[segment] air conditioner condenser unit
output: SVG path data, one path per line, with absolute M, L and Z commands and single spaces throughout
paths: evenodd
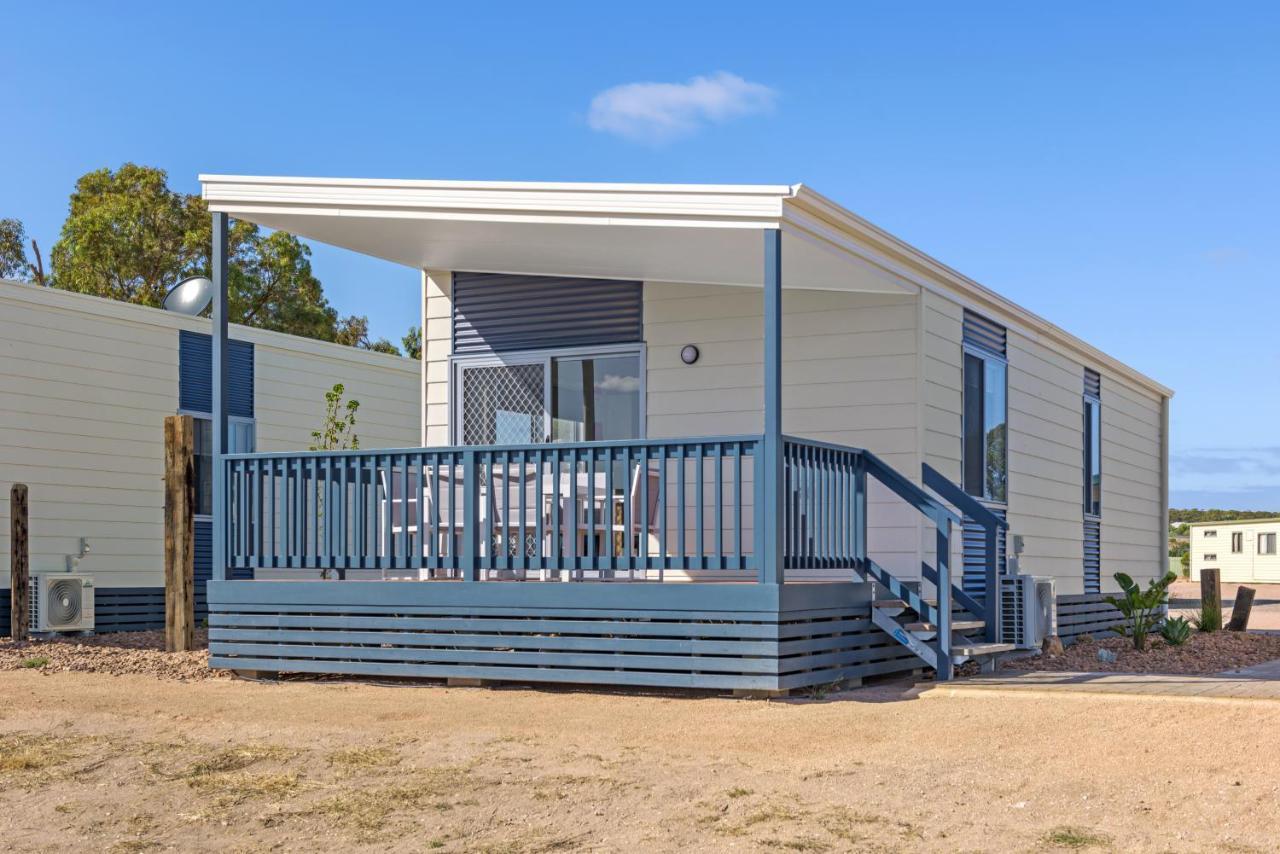
M 1014 644 L 1022 649 L 1040 649 L 1045 638 L 1056 634 L 1056 592 L 1054 579 L 1050 577 L 1039 577 L 1027 575 L 1010 575 L 1001 578 L 1001 641 Z
M 29 580 L 29 601 L 31 626 L 33 631 L 43 633 L 68 632 L 87 632 L 94 630 L 94 585 L 91 575 L 66 573 L 33 574 Z

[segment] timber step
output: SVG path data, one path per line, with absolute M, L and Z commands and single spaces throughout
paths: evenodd
M 953 620 L 951 626 L 952 632 L 964 632 L 978 630 L 985 627 L 985 620 Z M 935 632 L 939 629 L 936 624 L 925 622 L 912 622 L 904 625 L 905 630 L 913 632 Z
M 1015 644 L 1009 643 L 992 643 L 981 642 L 977 643 L 966 643 L 953 647 L 952 654 L 956 656 L 973 657 L 993 655 L 1012 651 L 1017 648 Z

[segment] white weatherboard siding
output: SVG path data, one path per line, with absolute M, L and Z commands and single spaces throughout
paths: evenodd
M 88 537 L 92 551 L 80 566 L 104 587 L 160 586 L 163 582 L 163 418 L 178 411 L 178 329 L 208 333 L 209 322 L 74 293 L 0 282 L 0 504 L 0 553 L 9 553 L 9 485 L 18 481 L 29 485 L 32 572 L 65 570 L 65 555 L 76 553 L 80 537 Z M 335 382 L 344 382 L 349 396 L 361 400 L 357 428 L 363 447 L 403 447 L 417 444 L 418 386 L 416 365 L 407 360 L 249 328 L 232 327 L 232 336 L 255 343 L 257 436 L 261 450 L 306 449 L 324 414 L 323 392 Z M 0 578 L 8 585 L 8 562 L 4 560 Z
M 1008 450 L 1009 530 L 1025 538 L 1020 570 L 1035 575 L 1054 577 L 1059 594 L 1083 594 L 1083 366 L 1066 356 L 1011 330 L 1008 335 Z M 1104 391 L 1103 410 L 1109 404 Z M 1108 472 L 1103 468 L 1104 490 Z M 1141 574 L 1150 575 L 1150 567 Z
M 423 274 L 424 327 L 423 334 L 423 375 L 424 379 L 421 436 L 426 447 L 437 447 L 451 444 L 449 424 L 449 396 L 450 388 L 449 361 L 452 351 L 452 273 L 440 271 L 428 271 Z
M 1161 399 L 1106 371 L 1102 371 L 1102 500 L 1103 506 L 1101 566 L 1103 591 L 1117 590 L 1112 574 L 1122 570 L 1137 579 L 1153 578 L 1162 572 L 1167 551 L 1167 529 L 1161 476 L 1166 466 Z
M 916 298 L 909 295 L 848 293 L 789 289 L 783 296 L 783 430 L 793 435 L 868 449 L 916 481 L 919 477 L 916 430 L 917 318 Z M 763 429 L 763 319 L 760 289 L 648 282 L 644 286 L 644 335 L 647 346 L 647 428 L 649 438 L 757 433 Z M 873 484 L 869 512 L 870 554 L 889 569 L 908 578 L 918 576 L 919 555 L 918 514 Z M 697 344 L 701 358 L 693 365 L 684 365 L 679 354 L 683 345 Z M 789 573 L 790 578 L 816 577 L 821 572 Z
M 1221 582 L 1246 583 L 1280 583 L 1280 548 L 1277 554 L 1259 554 L 1258 539 L 1260 534 L 1275 534 L 1280 541 L 1280 520 L 1254 520 L 1245 522 L 1197 524 L 1190 528 L 1190 566 L 1192 580 L 1199 580 L 1202 569 L 1213 568 L 1219 569 Z M 1232 534 L 1241 534 L 1240 552 L 1232 552 Z

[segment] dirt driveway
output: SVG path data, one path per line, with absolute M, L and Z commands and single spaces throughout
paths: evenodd
M 228 680 L 180 683 L 146 677 L 21 671 L 0 673 L 0 849 L 13 851 L 310 850 L 443 851 L 981 850 L 1022 851 L 1060 847 L 1129 850 L 1275 850 L 1280 844 L 1277 740 L 1259 736 L 1280 726 L 1280 703 L 1093 697 L 947 697 L 898 687 L 803 702 L 330 683 L 257 684 Z M 1185 733 L 1213 732 L 1213 749 L 1189 753 Z
M 1250 630 L 1261 630 L 1280 631 L 1280 584 L 1249 584 L 1256 592 L 1249 626 Z M 1170 613 L 1175 616 L 1181 615 L 1189 618 L 1198 614 L 1200 602 L 1200 587 L 1198 581 L 1178 581 L 1170 587 Z M 1224 615 L 1224 621 L 1229 620 L 1239 585 L 1232 583 L 1223 583 L 1221 587 Z

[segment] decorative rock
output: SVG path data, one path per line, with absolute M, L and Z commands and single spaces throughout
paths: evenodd
M 1097 652 L 1097 659 L 1106 663 L 1115 663 L 1118 658 L 1117 652 L 1104 648 L 1100 648 Z
M 1055 635 L 1046 637 L 1042 645 L 1042 653 L 1045 657 L 1054 658 L 1064 654 L 1064 647 L 1060 637 Z

